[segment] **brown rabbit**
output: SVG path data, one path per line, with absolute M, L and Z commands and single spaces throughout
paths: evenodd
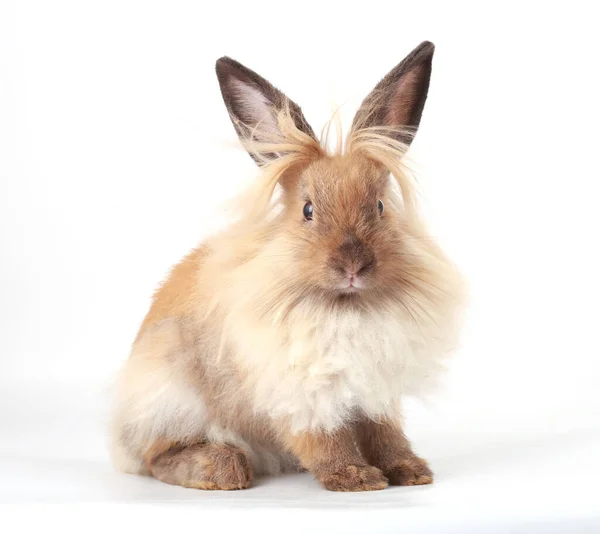
M 261 168 L 260 177 L 245 195 L 237 222 L 199 246 L 176 266 L 155 296 L 121 375 L 112 432 L 112 450 L 115 466 L 128 473 L 149 474 L 167 483 L 202 489 L 238 489 L 250 487 L 253 474 L 269 474 L 305 468 L 327 489 L 339 491 L 378 490 L 390 485 L 431 484 L 433 475 L 426 462 L 414 454 L 400 424 L 402 395 L 419 393 L 440 367 L 443 356 L 455 347 L 463 298 L 462 279 L 426 231 L 417 210 L 415 186 L 401 161 L 419 124 L 428 90 L 434 46 L 425 41 L 394 68 L 362 103 L 343 148 L 332 154 L 319 142 L 298 106 L 261 77 L 227 56 L 217 61 L 216 70 L 226 106 L 241 140 Z

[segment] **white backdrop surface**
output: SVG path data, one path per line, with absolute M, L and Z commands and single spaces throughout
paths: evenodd
M 550 3 L 310 2 L 195 2 L 3 0 L 0 13 L 0 500 L 26 526 L 58 517 L 74 528 L 95 513 L 97 529 L 114 517 L 161 525 L 222 524 L 224 511 L 232 526 L 276 531 L 405 532 L 600 532 L 600 507 L 596 485 L 600 471 L 600 343 L 598 337 L 600 197 L 598 151 L 600 115 L 600 41 L 591 2 Z M 362 495 L 329 495 L 306 475 L 261 481 L 251 490 L 234 494 L 198 492 L 114 473 L 107 458 L 103 428 L 111 380 L 127 353 L 155 286 L 171 265 L 223 221 L 223 203 L 256 175 L 251 159 L 238 149 L 214 76 L 214 60 L 228 54 L 261 73 L 300 104 L 316 130 L 329 118 L 332 104 L 346 103 L 343 114 L 350 119 L 359 100 L 412 48 L 426 38 L 437 45 L 430 96 L 410 155 L 416 162 L 433 233 L 439 236 L 470 280 L 473 298 L 463 344 L 448 373 L 445 388 L 427 406 L 409 403 L 406 425 L 418 451 L 431 461 L 439 481 L 431 487 L 394 489 Z M 69 509 L 40 503 L 71 503 Z

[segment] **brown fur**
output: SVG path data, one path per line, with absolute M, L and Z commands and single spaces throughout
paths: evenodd
M 415 455 L 409 443 L 400 426 L 397 422 L 388 420 L 380 422 L 365 420 L 358 425 L 357 435 L 360 448 L 366 460 L 371 464 L 381 469 L 392 485 L 414 485 L 429 484 L 433 482 L 433 475 L 427 463 Z
M 139 335 L 148 327 L 159 322 L 164 319 L 168 318 L 189 316 L 189 312 L 194 305 L 192 296 L 196 282 L 196 278 L 202 257 L 207 253 L 206 248 L 201 246 L 191 252 L 173 268 L 168 278 L 156 292 L 153 299 L 153 303 L 140 328 Z
M 326 489 L 334 491 L 367 491 L 384 489 L 388 485 L 388 481 L 380 470 L 367 464 L 356 446 L 353 429 L 347 428 L 331 433 L 305 433 L 296 436 L 290 435 L 287 441 L 290 448 L 302 463 Z

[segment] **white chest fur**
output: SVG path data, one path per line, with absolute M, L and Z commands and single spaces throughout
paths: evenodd
M 401 313 L 365 312 L 351 309 L 334 312 L 306 309 L 296 311 L 285 327 L 277 328 L 259 321 L 236 321 L 236 329 L 232 331 L 234 359 L 247 371 L 247 385 L 254 400 L 255 409 L 274 418 L 284 417 L 289 419 L 293 432 L 308 430 L 332 430 L 342 425 L 356 414 L 362 412 L 373 418 L 396 415 L 401 395 L 405 393 L 417 393 L 427 378 L 440 368 L 439 360 L 444 351 L 437 332 L 429 332 L 402 317 Z

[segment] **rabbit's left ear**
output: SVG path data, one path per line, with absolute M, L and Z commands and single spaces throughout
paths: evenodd
M 353 123 L 353 130 L 372 127 L 393 128 L 388 135 L 407 144 L 411 142 L 418 128 L 428 92 L 434 48 L 433 43 L 425 41 L 412 51 L 407 57 L 385 76 L 370 94 L 366 97 L 358 111 Z
M 224 101 L 238 135 L 243 138 L 250 136 L 258 140 L 273 142 L 280 134 L 277 113 L 284 108 L 288 111 L 297 129 L 315 139 L 315 134 L 305 118 L 299 106 L 260 75 L 230 57 L 222 57 L 216 63 L 216 72 Z

